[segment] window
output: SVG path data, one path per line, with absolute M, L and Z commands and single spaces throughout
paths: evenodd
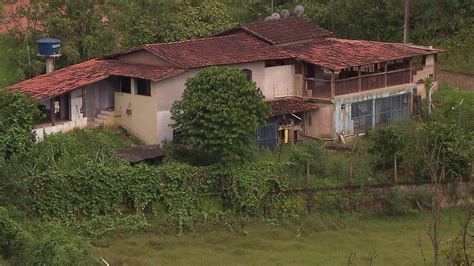
M 150 80 L 138 79 L 136 79 L 136 94 L 138 95 L 147 96 L 151 96 L 151 85 Z
M 252 71 L 248 69 L 243 69 L 242 71 L 246 77 L 246 78 L 248 81 L 252 81 Z
M 410 111 L 409 104 L 410 94 L 399 95 L 385 98 L 377 99 L 376 102 L 376 125 L 380 126 L 394 122 L 395 122 L 405 117 L 409 117 Z
M 373 111 L 372 104 L 372 100 L 366 100 L 368 101 L 364 101 L 351 104 L 351 119 L 353 120 L 354 124 L 354 131 L 357 132 L 361 132 L 365 131 L 372 126 Z
M 120 92 L 125 93 L 131 94 L 131 81 L 129 77 L 121 77 L 120 80 Z

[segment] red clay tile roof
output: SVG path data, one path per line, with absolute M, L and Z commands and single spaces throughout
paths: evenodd
M 266 101 L 271 105 L 272 111 L 271 116 L 279 116 L 283 115 L 296 113 L 319 109 L 319 107 L 313 104 L 304 102 L 303 99 L 295 97 L 287 97 L 289 98 L 274 99 Z
M 358 40 L 336 39 L 331 38 L 322 41 L 307 43 L 291 45 L 283 47 L 288 51 L 291 51 L 296 58 L 327 68 L 334 70 L 344 69 L 348 67 L 365 65 L 398 59 L 407 58 L 418 55 L 423 55 L 432 54 L 442 51 L 435 49 L 431 50 L 415 48 L 401 43 L 389 43 L 370 41 Z
M 223 65 L 259 61 L 265 60 L 290 58 L 286 51 L 280 49 L 251 36 L 245 33 L 238 33 L 233 35 L 207 38 L 177 42 L 152 44 L 147 44 L 143 48 L 183 68 L 192 68 L 219 65 Z
M 133 77 L 153 80 L 156 81 L 168 78 L 179 74 L 186 71 L 182 69 L 162 67 L 158 66 L 142 65 L 125 63 L 115 60 L 90 60 L 85 62 L 67 67 L 50 73 L 35 77 L 7 87 L 8 90 L 19 90 L 25 93 L 31 97 L 38 100 L 44 100 L 105 79 L 112 75 Z
M 223 35 L 232 34 L 236 32 L 243 31 L 260 38 L 272 44 L 281 44 L 294 42 L 315 39 L 320 39 L 332 35 L 332 32 L 329 31 L 304 19 L 297 17 L 292 17 L 273 21 L 262 21 L 245 24 L 243 24 L 231 30 L 223 32 L 217 35 Z

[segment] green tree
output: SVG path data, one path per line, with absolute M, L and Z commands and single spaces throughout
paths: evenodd
M 170 19 L 163 29 L 162 38 L 165 41 L 174 41 L 206 37 L 224 30 L 229 29 L 232 24 L 231 18 L 224 5 L 216 0 L 203 0 L 205 1 L 200 1 L 196 4 L 185 2 L 173 18 Z
M 112 7 L 109 16 L 111 25 L 119 37 L 118 37 L 121 48 L 129 48 L 138 46 L 147 43 L 156 43 L 162 41 L 161 37 L 163 28 L 167 28 L 162 24 L 167 24 L 176 12 L 176 6 L 178 6 L 179 2 L 178 0 L 145 0 L 135 1 L 120 0 L 109 3 Z
M 11 158 L 14 156 L 19 156 L 26 155 L 34 143 L 34 137 L 32 133 L 33 126 L 39 117 L 40 113 L 34 101 L 27 98 L 22 94 L 17 92 L 0 91 L 0 162 Z
M 79 62 L 113 52 L 117 46 L 116 35 L 112 28 L 108 23 L 110 10 L 110 5 L 103 1 L 99 0 L 83 0 L 79 1 L 73 0 L 40 0 L 36 1 L 31 1 L 29 5 L 20 6 L 15 13 L 11 15 L 8 19 L 13 22 L 21 17 L 27 18 L 27 29 L 19 24 L 12 32 L 18 40 L 24 41 L 24 37 L 25 31 L 29 33 L 31 39 L 36 39 L 41 37 L 52 36 L 58 38 L 62 41 L 62 55 L 60 65 L 67 65 Z
M 188 144 L 201 149 L 217 161 L 225 161 L 245 158 L 256 128 L 265 122 L 270 113 L 270 106 L 264 102 L 264 97 L 261 91 L 252 82 L 248 81 L 243 73 L 239 69 L 212 67 L 201 71 L 195 77 L 188 79 L 182 99 L 174 103 L 171 110 L 172 118 L 174 122 L 172 126 L 181 137 L 183 143 Z

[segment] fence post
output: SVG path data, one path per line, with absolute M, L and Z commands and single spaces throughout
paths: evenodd
M 397 157 L 395 153 L 394 158 L 394 181 L 396 185 L 398 183 L 397 168 Z
M 310 163 L 311 162 L 307 161 L 306 169 L 306 173 L 307 191 L 307 213 L 310 213 L 312 208 L 312 204 L 313 196 L 311 184 L 310 169 Z

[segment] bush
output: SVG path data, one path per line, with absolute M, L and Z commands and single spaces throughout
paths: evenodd
M 415 211 L 412 207 L 413 207 L 409 199 L 409 193 L 399 188 L 395 188 L 389 192 L 385 200 L 384 208 L 382 210 L 384 214 L 392 216 L 405 215 L 411 213 Z
M 228 182 L 230 202 L 235 212 L 242 215 L 257 217 L 277 217 L 293 215 L 295 210 L 288 200 L 287 195 L 288 187 L 288 178 L 285 174 L 286 165 L 282 163 L 263 162 L 265 163 L 249 163 L 245 165 L 231 169 Z
M 54 224 L 48 224 L 42 232 L 38 241 L 33 248 L 33 253 L 31 254 L 31 264 L 38 265 L 82 265 L 86 266 L 93 265 L 100 265 L 98 260 L 92 256 L 92 247 L 88 242 L 77 236 L 75 236 Z
M 3 259 L 15 260 L 18 261 L 22 258 L 27 255 L 33 240 L 32 236 L 22 228 L 22 226 L 15 221 L 10 217 L 7 209 L 0 207 L 0 254 Z
M 36 102 L 30 99 L 18 92 L 11 92 L 3 90 L 0 90 L 0 161 L 7 160 L 15 156 L 26 156 L 29 152 L 34 143 L 34 136 L 32 132 L 33 126 L 40 116 L 40 112 L 36 105 Z
M 173 126 L 178 136 L 177 141 L 191 146 L 202 154 L 213 158 L 216 163 L 233 163 L 249 158 L 248 147 L 253 144 L 254 132 L 258 126 L 263 125 L 270 114 L 270 106 L 264 102 L 264 97 L 262 93 L 253 82 L 247 80 L 244 74 L 239 69 L 220 67 L 211 67 L 201 71 L 194 77 L 187 80 L 186 87 L 181 100 L 175 102 L 171 109 L 171 115 L 174 122 Z
M 403 157 L 401 157 L 404 152 L 406 142 L 404 136 L 399 128 L 392 126 L 385 126 L 387 127 L 378 128 L 370 130 L 368 134 L 371 143 L 371 147 L 369 151 L 376 159 L 375 163 L 378 168 L 383 169 L 389 169 L 394 167 L 394 156 L 397 156 L 397 160 L 401 162 Z

